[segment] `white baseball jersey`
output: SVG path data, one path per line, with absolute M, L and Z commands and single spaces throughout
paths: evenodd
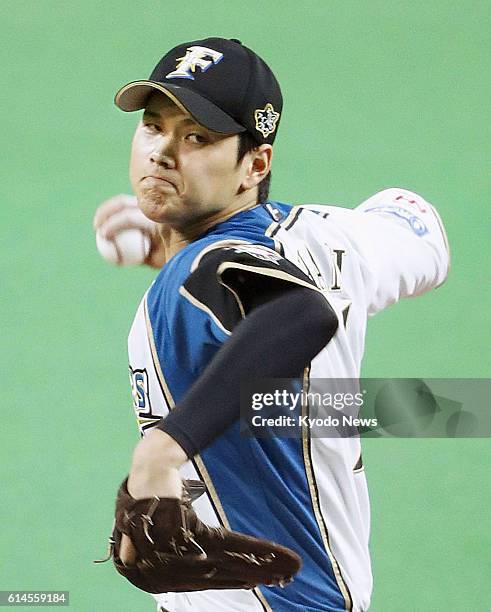
M 166 264 L 142 300 L 129 335 L 130 376 L 135 410 L 142 434 L 168 413 L 190 388 L 233 330 L 218 293 L 226 290 L 225 274 L 235 270 L 286 284 L 314 286 L 324 294 L 339 318 L 339 328 L 330 342 L 310 363 L 310 377 L 326 379 L 359 378 L 367 318 L 403 297 L 419 295 L 443 283 L 449 268 L 449 254 L 444 230 L 436 210 L 419 195 L 397 187 L 378 193 L 354 209 L 316 205 L 291 206 L 273 201 L 238 214 L 215 227 L 181 251 Z M 157 596 L 166 610 L 233 611 L 363 611 L 369 608 L 372 586 L 369 550 L 370 509 L 359 438 L 315 438 L 306 427 L 300 438 L 261 439 L 241 436 L 238 424 L 231 427 L 182 469 L 183 476 L 204 480 L 208 493 L 194 504 L 200 518 L 211 525 L 221 525 L 286 545 L 301 554 L 304 566 L 287 588 L 263 587 L 248 591 L 211 591 Z M 213 265 L 209 283 L 203 283 L 199 270 Z M 238 310 L 242 307 L 240 295 L 235 295 Z

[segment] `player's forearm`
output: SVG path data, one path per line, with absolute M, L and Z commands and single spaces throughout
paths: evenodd
M 202 375 L 179 404 L 157 427 L 174 438 L 191 458 L 224 432 L 240 415 L 240 384 L 245 375 L 248 379 L 269 378 L 294 378 L 300 376 L 303 370 L 331 339 L 337 330 L 338 321 L 334 312 L 322 295 L 309 289 L 299 288 L 284 293 L 279 297 L 253 310 L 235 329 L 231 337 L 220 350 Z

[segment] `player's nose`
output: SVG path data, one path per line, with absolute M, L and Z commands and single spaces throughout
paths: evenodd
M 172 139 L 163 137 L 158 140 L 150 155 L 150 159 L 152 162 L 169 169 L 175 168 L 176 164 L 174 147 L 172 141 Z

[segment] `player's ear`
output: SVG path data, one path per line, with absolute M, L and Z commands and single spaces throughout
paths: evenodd
M 273 155 L 273 149 L 271 145 L 267 144 L 263 144 L 248 152 L 245 157 L 246 162 L 245 171 L 245 175 L 241 183 L 241 189 L 246 190 L 253 188 L 261 182 L 267 175 L 270 171 Z

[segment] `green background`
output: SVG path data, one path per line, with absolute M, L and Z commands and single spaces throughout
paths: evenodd
M 131 405 L 127 372 L 126 338 L 136 306 L 154 274 L 151 270 L 113 268 L 97 254 L 90 222 L 97 204 L 116 193 L 128 192 L 127 159 L 136 116 L 119 112 L 112 104 L 113 93 L 127 81 L 147 76 L 164 51 L 177 43 L 212 35 L 239 38 L 267 59 L 282 84 L 286 104 L 275 155 L 272 195 L 284 201 L 334 203 L 352 207 L 384 187 L 401 186 L 417 191 L 438 207 L 447 227 L 453 258 L 450 278 L 439 290 L 388 309 L 369 323 L 364 375 L 382 377 L 489 377 L 489 125 L 489 2 L 407 1 L 224 1 L 154 2 L 3 0 L 1 24 L 2 179 L 1 183 L 2 273 L 2 389 L 0 589 L 70 589 L 72 610 L 153 611 L 153 601 L 118 577 L 109 565 L 92 565 L 103 553 L 111 526 L 114 493 L 129 466 L 131 451 L 138 438 Z M 489 440 L 366 440 L 363 448 L 372 501 L 373 611 L 455 611 L 484 609 L 489 603 L 490 529 Z

